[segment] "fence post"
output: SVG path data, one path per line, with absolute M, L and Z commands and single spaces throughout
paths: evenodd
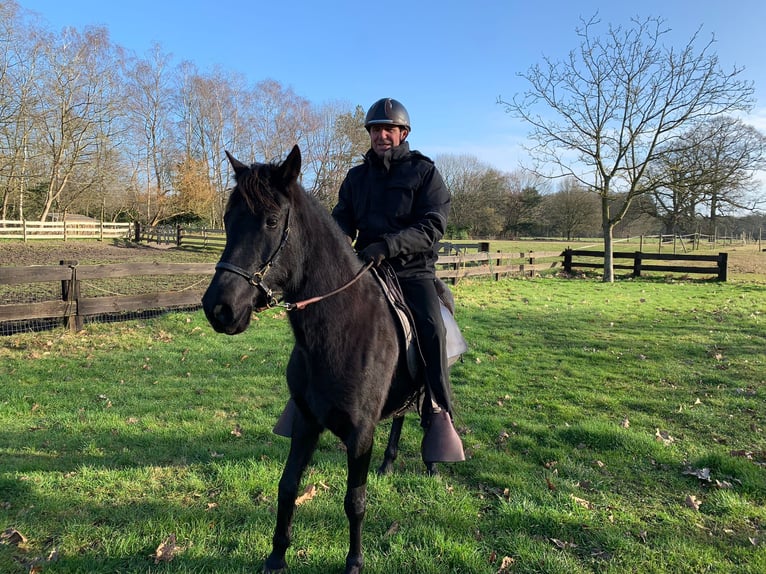
M 717 259 L 718 271 L 718 280 L 726 282 L 727 280 L 727 274 L 728 252 L 720 252 Z
M 569 274 L 573 273 L 572 272 L 572 248 L 568 248 L 563 251 L 564 258 L 563 263 L 564 271 Z
M 529 250 L 528 256 L 529 254 L 528 261 L 531 267 L 529 273 L 529 277 L 534 277 L 535 275 L 535 257 L 533 252 Z
M 641 277 L 642 257 L 642 251 L 638 251 L 634 253 L 633 274 L 634 277 Z
M 182 228 L 180 224 L 179 223 L 176 227 L 176 243 L 177 247 L 181 247 L 182 237 Z
M 71 279 L 61 281 L 62 295 L 62 300 L 68 303 L 67 310 L 64 320 L 64 324 L 71 332 L 77 332 L 83 329 L 83 319 L 78 310 L 78 304 L 80 296 L 80 283 L 76 276 L 76 268 L 79 262 L 75 260 L 60 260 L 60 265 L 65 265 L 69 266 L 72 272 Z
M 135 243 L 140 243 L 141 239 L 141 225 L 139 221 L 135 221 L 134 226 L 135 233 L 134 237 Z

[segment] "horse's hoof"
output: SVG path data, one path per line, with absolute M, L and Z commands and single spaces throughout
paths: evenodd
M 383 462 L 379 468 L 378 467 L 377 474 L 380 476 L 386 476 L 392 474 L 393 469 L 393 465 L 389 462 Z
M 287 564 L 284 559 L 280 559 L 269 557 L 264 565 L 263 570 L 262 569 L 263 574 L 279 574 L 285 572 L 287 568 Z

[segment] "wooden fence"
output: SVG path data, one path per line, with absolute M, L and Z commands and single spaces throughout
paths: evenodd
M 614 269 L 631 270 L 634 277 L 640 277 L 644 271 L 667 272 L 715 275 L 719 281 L 727 281 L 728 253 L 722 252 L 714 255 L 663 253 L 647 253 L 639 251 L 635 252 L 613 252 Z M 605 251 L 576 250 L 568 249 L 564 251 L 563 269 L 570 274 L 575 268 L 603 268 Z M 659 264 L 651 263 L 646 265 L 646 261 L 663 261 Z M 624 264 L 619 262 L 626 259 L 631 260 L 629 264 Z
M 0 220 L 0 239 L 22 239 L 23 241 L 49 239 L 97 239 L 101 240 L 130 238 L 132 234 L 132 228 L 133 224 L 95 221 L 71 221 L 49 222 L 18 220 Z
M 79 265 L 75 262 L 62 261 L 60 265 L 21 267 L 0 267 L 0 285 L 13 285 L 46 282 L 61 282 L 61 299 L 57 300 L 0 305 L 0 323 L 6 322 L 50 318 L 61 318 L 70 329 L 76 331 L 81 330 L 86 316 L 182 307 L 199 306 L 207 282 L 201 288 L 167 292 L 152 292 L 135 295 L 117 295 L 82 297 L 81 286 L 83 281 L 144 276 L 213 275 L 215 263 L 141 263 L 86 265 Z
M 0 291 L 0 323 L 4 323 L 42 319 L 59 319 L 74 332 L 82 329 L 85 317 L 184 307 L 198 307 L 209 279 L 214 272 L 215 263 L 137 263 L 81 265 L 74 261 L 62 261 L 60 265 L 21 267 L 0 267 L 0 286 L 25 285 L 40 283 L 60 283 L 60 299 L 20 303 L 3 303 L 2 291 Z M 467 277 L 491 276 L 497 279 L 504 275 L 529 274 L 560 267 L 560 253 L 507 253 L 469 252 L 469 249 L 488 248 L 488 244 L 463 245 L 456 247 L 448 244 L 443 246 L 443 252 L 451 254 L 439 256 L 437 275 L 453 283 Z M 181 290 L 124 295 L 84 296 L 82 286 L 94 281 L 119 279 L 132 280 L 138 277 L 183 276 L 202 276 L 201 285 Z M 149 286 L 157 282 L 149 280 Z
M 20 303 L 4 303 L 0 294 L 0 323 L 27 321 L 38 319 L 60 319 L 73 331 L 82 329 L 85 317 L 185 307 L 198 307 L 210 276 L 214 273 L 215 263 L 137 263 L 90 265 L 80 265 L 73 261 L 62 261 L 60 265 L 21 267 L 0 267 L 0 286 L 25 285 L 39 283 L 60 283 L 60 299 Z M 514 253 L 490 252 L 488 243 L 466 244 L 442 243 L 437 266 L 437 276 L 454 284 L 463 278 L 489 276 L 495 279 L 511 275 L 531 275 L 563 268 L 567 273 L 579 268 L 603 268 L 604 251 L 568 250 L 564 252 L 532 253 Z M 712 255 L 645 253 L 640 252 L 626 253 L 615 252 L 615 269 L 630 269 L 634 276 L 641 276 L 643 272 L 651 271 L 704 274 L 713 275 L 724 282 L 727 277 L 727 253 Z M 137 277 L 157 278 L 162 276 L 197 276 L 202 278 L 189 288 L 129 295 L 83 296 L 81 287 L 86 282 L 121 279 L 133 280 Z M 157 279 L 148 281 L 150 285 L 156 285 Z M 629 264 L 619 262 L 630 259 Z M 661 264 L 649 263 L 660 260 Z

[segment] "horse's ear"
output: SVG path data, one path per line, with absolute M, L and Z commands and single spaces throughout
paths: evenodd
M 285 160 L 280 167 L 283 181 L 289 185 L 297 181 L 300 175 L 301 163 L 301 154 L 298 145 L 295 145 Z
M 235 158 L 225 149 L 225 153 L 237 176 L 250 168 Z

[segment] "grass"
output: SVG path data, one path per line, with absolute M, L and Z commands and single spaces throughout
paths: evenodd
M 427 478 L 419 459 L 420 432 L 414 416 L 407 419 L 396 474 L 370 477 L 365 541 L 367 572 L 394 574 L 479 573 L 766 572 L 766 338 L 763 285 L 654 280 L 603 282 L 550 279 L 463 282 L 455 288 L 458 318 L 471 349 L 452 371 L 458 423 L 470 460 L 442 467 L 439 478 Z M 17 335 L 0 340 L 0 531 L 13 528 L 27 539 L 20 544 L 0 544 L 0 572 L 36 571 L 55 573 L 217 572 L 223 574 L 258 571 L 270 547 L 278 480 L 289 443 L 269 432 L 287 397 L 282 377 L 292 340 L 284 313 L 263 313 L 246 334 L 231 338 L 213 333 L 200 312 L 173 314 L 149 321 L 90 326 L 76 336 L 62 331 Z M 324 574 L 341 570 L 348 542 L 344 512 L 345 456 L 336 439 L 325 435 L 304 482 L 317 486 L 316 495 L 298 508 L 289 560 L 293 574 Z M 173 533 L 179 549 L 171 561 L 156 563 L 152 554 Z M 387 425 L 378 432 L 374 463 L 381 459 Z

